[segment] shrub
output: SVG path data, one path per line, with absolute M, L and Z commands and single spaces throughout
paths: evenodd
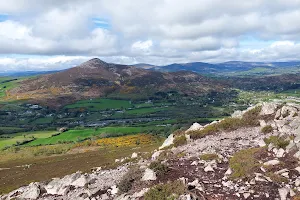
M 174 142 L 173 142 L 175 147 L 181 146 L 187 143 L 187 141 L 185 135 L 182 135 L 174 138 Z
M 205 127 L 205 128 L 199 131 L 194 131 L 190 132 L 190 137 L 193 139 L 199 139 L 209 134 L 212 134 L 218 132 L 218 128 L 217 128 L 216 124 L 212 124 Z
M 131 168 L 122 178 L 122 179 L 118 185 L 119 190 L 124 193 L 128 192 L 132 187 L 135 181 L 136 181 L 142 178 L 142 171 L 138 168 Z
M 245 113 L 244 114 L 242 119 L 244 127 L 245 126 L 258 126 L 259 124 L 259 113 L 261 112 L 262 106 L 258 106 L 250 110 Z
M 237 129 L 243 126 L 243 121 L 241 119 L 237 118 L 233 118 L 229 117 L 230 118 L 226 118 L 218 123 L 217 126 L 218 130 L 223 131 L 232 131 Z
M 200 159 L 203 160 L 207 161 L 214 160 L 218 160 L 219 158 L 217 154 L 204 154 L 200 156 Z
M 273 172 L 269 172 L 265 175 L 268 176 L 270 178 L 271 178 L 272 181 L 276 183 L 288 183 L 288 178 L 282 176 L 274 173 Z
M 267 145 L 269 145 L 271 143 L 277 148 L 281 148 L 285 149 L 289 144 L 289 141 L 284 139 L 283 137 L 275 136 L 270 136 L 269 138 L 265 138 L 264 140 Z
M 273 131 L 273 129 L 271 125 L 268 125 L 264 126 L 261 130 L 261 132 L 265 134 L 269 133 Z
M 59 133 L 55 133 L 50 136 L 53 137 L 57 136 L 61 134 L 61 132 L 57 132 Z
M 145 200 L 169 200 L 174 199 L 179 196 L 185 193 L 185 185 L 180 181 L 178 180 L 176 181 L 164 184 L 160 184 L 155 186 L 152 188 L 146 193 L 145 194 Z
M 231 177 L 235 179 L 238 178 L 247 177 L 249 176 L 259 168 L 260 164 L 258 160 L 257 158 L 256 160 L 255 154 L 261 150 L 261 148 L 253 148 L 249 149 L 245 149 L 238 152 L 233 155 L 233 156 L 229 161 L 229 165 L 233 172 L 231 176 Z
M 215 124 L 211 124 L 207 126 L 203 129 L 198 131 L 194 131 L 190 133 L 190 135 L 192 139 L 198 139 L 203 137 L 209 134 L 212 134 L 221 131 L 231 131 L 236 130 L 239 128 L 245 127 L 258 126 L 259 124 L 259 114 L 261 110 L 261 106 L 258 106 L 246 112 L 241 119 L 239 118 L 228 117 L 219 122 Z
M 161 163 L 162 162 L 156 161 L 153 162 L 152 161 L 149 167 L 151 169 L 158 175 L 161 176 L 166 174 L 169 170 L 169 169 L 166 165 Z

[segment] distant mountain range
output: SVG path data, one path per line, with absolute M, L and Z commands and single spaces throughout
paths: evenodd
M 158 92 L 167 92 L 174 91 L 186 95 L 196 96 L 200 94 L 204 94 L 213 91 L 223 91 L 227 86 L 214 79 L 192 72 L 187 71 L 171 72 L 164 72 L 148 70 L 132 66 L 107 63 L 97 58 L 94 58 L 78 66 L 62 71 L 30 78 L 19 82 L 17 87 L 9 90 L 8 95 L 10 99 L 31 99 L 37 102 L 46 104 L 50 106 L 60 106 L 78 100 L 99 97 L 103 97 L 116 93 L 118 97 L 122 95 L 141 96 L 150 96 Z
M 178 63 L 174 63 L 169 65 L 159 66 L 154 65 L 145 63 L 130 65 L 135 67 L 140 68 L 147 70 L 165 72 L 170 72 L 187 71 L 194 72 L 199 74 L 215 76 L 252 76 L 273 75 L 300 73 L 300 61 L 280 62 L 252 62 L 232 61 L 227 62 L 214 64 L 202 62 Z M 58 70 L 54 71 L 36 71 L 14 72 L 0 72 L 0 76 L 6 76 L 21 77 L 41 75 L 46 74 L 50 74 L 58 72 L 63 70 Z
M 168 65 L 162 66 L 155 66 L 148 64 L 138 64 L 134 66 L 146 69 L 165 72 L 187 71 L 195 72 L 201 74 L 213 75 L 222 76 L 240 76 L 263 75 L 271 75 L 291 73 L 300 73 L 300 61 L 282 62 L 247 62 L 235 61 L 226 62 L 215 64 L 206 63 L 202 62 L 180 63 L 176 63 Z
M 16 72 L 4 72 L 0 73 L 0 77 L 8 76 L 17 77 L 35 76 L 37 75 L 50 74 L 55 73 L 61 71 L 59 70 L 56 70 L 52 71 L 32 71 Z

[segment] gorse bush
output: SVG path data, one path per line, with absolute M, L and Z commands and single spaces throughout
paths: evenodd
M 211 124 L 207 126 L 203 129 L 198 131 L 194 131 L 190 133 L 191 138 L 194 139 L 198 139 L 203 137 L 209 134 L 211 134 L 222 131 L 231 131 L 236 130 L 240 128 L 245 127 L 258 126 L 259 124 L 259 118 L 260 120 L 259 114 L 261 110 L 261 106 L 258 106 L 250 110 L 245 113 L 244 114 L 242 118 L 234 118 L 232 117 L 226 118 L 219 122 L 214 124 Z

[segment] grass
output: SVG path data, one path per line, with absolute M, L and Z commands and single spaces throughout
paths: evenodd
M 58 156 L 44 156 L 46 155 L 36 156 L 33 155 L 33 149 L 42 148 L 40 147 L 24 147 L 16 153 L 12 152 L 0 152 L 0 168 L 11 168 L 8 170 L 0 170 L 0 194 L 9 192 L 24 185 L 34 182 L 49 180 L 54 177 L 61 177 L 68 174 L 75 173 L 76 171 L 89 172 L 92 168 L 97 167 L 110 168 L 116 166 L 115 159 L 119 158 L 129 157 L 134 152 L 141 154 L 152 151 L 158 148 L 163 142 L 158 140 L 153 140 L 150 144 L 142 145 L 143 144 L 127 147 L 118 147 L 120 148 L 111 147 L 90 151 L 86 147 L 82 147 L 82 153 L 70 154 L 62 154 Z M 25 165 L 31 165 L 31 168 L 21 167 L 14 167 Z M 66 144 L 54 145 L 61 149 Z M 46 146 L 50 148 L 51 146 Z
M 285 149 L 289 144 L 289 140 L 285 140 L 285 138 L 277 136 L 270 136 L 269 138 L 265 138 L 264 140 L 267 145 L 269 145 L 271 143 L 277 148 L 281 148 Z
M 173 108 L 171 107 L 148 107 L 146 108 L 142 108 L 130 109 L 123 112 L 125 113 L 115 113 L 115 114 L 111 116 L 114 117 L 119 117 L 125 115 L 144 115 L 151 114 L 163 111 L 171 110 Z
M 17 84 L 18 80 L 13 79 L 15 78 L 3 77 L 5 78 L 0 78 L 0 98 L 6 97 L 7 94 L 6 91 L 13 88 L 17 86 Z
M 179 180 L 175 180 L 177 181 L 167 183 L 165 184 L 161 184 L 157 185 L 152 188 L 146 193 L 145 194 L 144 198 L 146 199 L 144 200 L 168 200 L 175 199 L 179 196 L 183 194 L 184 194 L 185 190 L 186 190 L 185 185 Z
M 266 176 L 270 178 L 271 178 L 272 181 L 279 184 L 284 183 L 288 183 L 288 178 L 282 176 L 274 173 L 273 172 L 269 172 L 265 174 L 267 175 Z
M 168 166 L 164 164 L 159 161 L 154 161 L 150 163 L 149 168 L 153 170 L 158 176 L 162 176 L 166 174 L 169 170 Z
M 269 133 L 273 131 L 273 129 L 271 125 L 268 125 L 264 126 L 261 130 L 261 132 L 265 134 Z
M 123 109 L 127 108 L 132 107 L 131 103 L 129 101 L 123 100 L 105 99 L 93 99 L 89 100 L 85 100 L 76 102 L 75 104 L 68 105 L 64 108 L 73 109 L 85 108 L 91 111 L 103 110 L 110 109 Z
M 29 138 L 33 138 L 32 137 L 39 139 L 43 139 L 51 137 L 51 135 L 57 133 L 57 131 L 36 131 L 34 132 L 26 132 L 14 134 L 12 134 L 8 135 L 12 138 L 2 139 L 0 141 L 0 150 L 6 147 L 8 147 L 14 145 L 18 142 L 21 142 Z
M 209 134 L 211 134 L 223 131 L 227 132 L 236 130 L 243 127 L 247 127 L 258 126 L 259 124 L 259 114 L 261 110 L 261 106 L 258 106 L 246 112 L 241 119 L 239 118 L 234 118 L 230 117 L 226 118 L 219 122 L 214 124 L 211 124 L 207 126 L 203 129 L 199 131 L 191 131 L 190 135 L 192 139 L 198 139 L 203 137 Z
M 159 127 L 106 127 L 102 128 L 94 129 L 88 128 L 90 129 L 74 130 L 70 130 L 53 137 L 43 138 L 37 139 L 27 144 L 27 146 L 46 145 L 56 144 L 61 143 L 66 143 L 79 142 L 90 138 L 95 136 L 102 137 L 113 137 L 114 135 L 118 136 L 123 135 L 128 135 L 132 134 L 143 133 L 152 128 L 155 129 L 159 129 Z
M 186 139 L 185 135 L 180 135 L 182 136 L 175 137 L 173 142 L 175 147 L 181 146 L 186 144 L 187 143 L 187 139 Z
M 14 127 L 0 127 L 0 138 L 1 136 L 1 132 L 4 136 L 6 134 L 10 134 L 24 131 L 24 128 Z
M 123 193 L 128 192 L 132 187 L 134 183 L 135 182 L 142 178 L 142 172 L 140 168 L 131 168 L 122 178 L 122 179 L 118 185 L 119 190 Z
M 217 154 L 202 154 L 200 157 L 201 160 L 209 161 L 214 160 L 218 160 L 219 158 Z
M 10 99 L 11 97 L 9 92 L 8 92 L 9 90 L 14 88 L 17 87 L 19 82 L 29 78 L 30 77 L 20 77 L 16 78 L 12 77 L 0 77 L 0 101 L 4 100 L 5 101 L 10 100 Z M 12 100 L 14 100 L 14 98 L 11 99 Z
M 53 122 L 53 117 L 46 117 L 44 118 L 39 118 L 32 123 L 36 124 L 49 124 Z
M 238 152 L 234 154 L 232 158 L 229 161 L 229 165 L 233 172 L 231 176 L 231 178 L 235 179 L 239 178 L 250 177 L 261 165 L 256 157 L 256 154 L 261 153 L 259 152 L 263 150 L 260 148 L 252 148 L 248 149 L 245 149 Z

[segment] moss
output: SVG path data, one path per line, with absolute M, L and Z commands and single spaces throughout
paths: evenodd
M 277 148 L 281 148 L 285 149 L 286 147 L 287 145 L 288 147 L 289 141 L 284 139 L 283 137 L 275 136 L 270 136 L 269 138 L 265 138 L 264 140 L 267 145 L 269 145 L 271 143 Z
M 294 113 L 293 117 L 297 117 L 298 115 L 298 113 Z
M 203 160 L 207 161 L 214 160 L 218 160 L 219 158 L 217 154 L 204 154 L 200 156 L 200 159 Z
M 155 172 L 156 172 L 157 175 L 161 176 L 166 174 L 169 170 L 168 166 L 158 161 L 154 161 L 153 163 L 152 161 L 149 167 L 151 169 Z
M 157 185 L 152 188 L 146 193 L 145 194 L 145 200 L 168 200 L 175 199 L 179 196 L 185 193 L 185 185 L 180 181 L 178 180 L 176 181 L 164 184 L 161 184 Z
M 229 164 L 230 167 L 233 171 L 231 178 L 235 179 L 238 178 L 248 177 L 252 175 L 252 173 L 256 171 L 260 166 L 261 165 L 255 155 L 257 153 L 262 149 L 260 148 L 252 148 L 248 149 L 245 149 L 238 152 L 234 154 L 232 158 L 230 159 Z
M 122 179 L 118 185 L 119 190 L 124 193 L 129 191 L 132 187 L 135 181 L 136 181 L 142 178 L 142 171 L 138 168 L 131 168 L 122 178 Z
M 179 152 L 176 156 L 177 158 L 181 158 L 185 156 L 187 154 L 183 152 L 180 153 Z
M 272 172 L 269 172 L 265 175 L 268 176 L 270 178 L 271 178 L 272 181 L 276 183 L 288 183 L 288 178 L 281 176 Z
M 181 146 L 186 144 L 187 142 L 185 135 L 182 135 L 174 138 L 174 142 L 173 142 L 175 147 Z
M 269 133 L 273 131 L 273 129 L 271 125 L 268 125 L 264 126 L 261 130 L 261 132 L 265 134 Z

